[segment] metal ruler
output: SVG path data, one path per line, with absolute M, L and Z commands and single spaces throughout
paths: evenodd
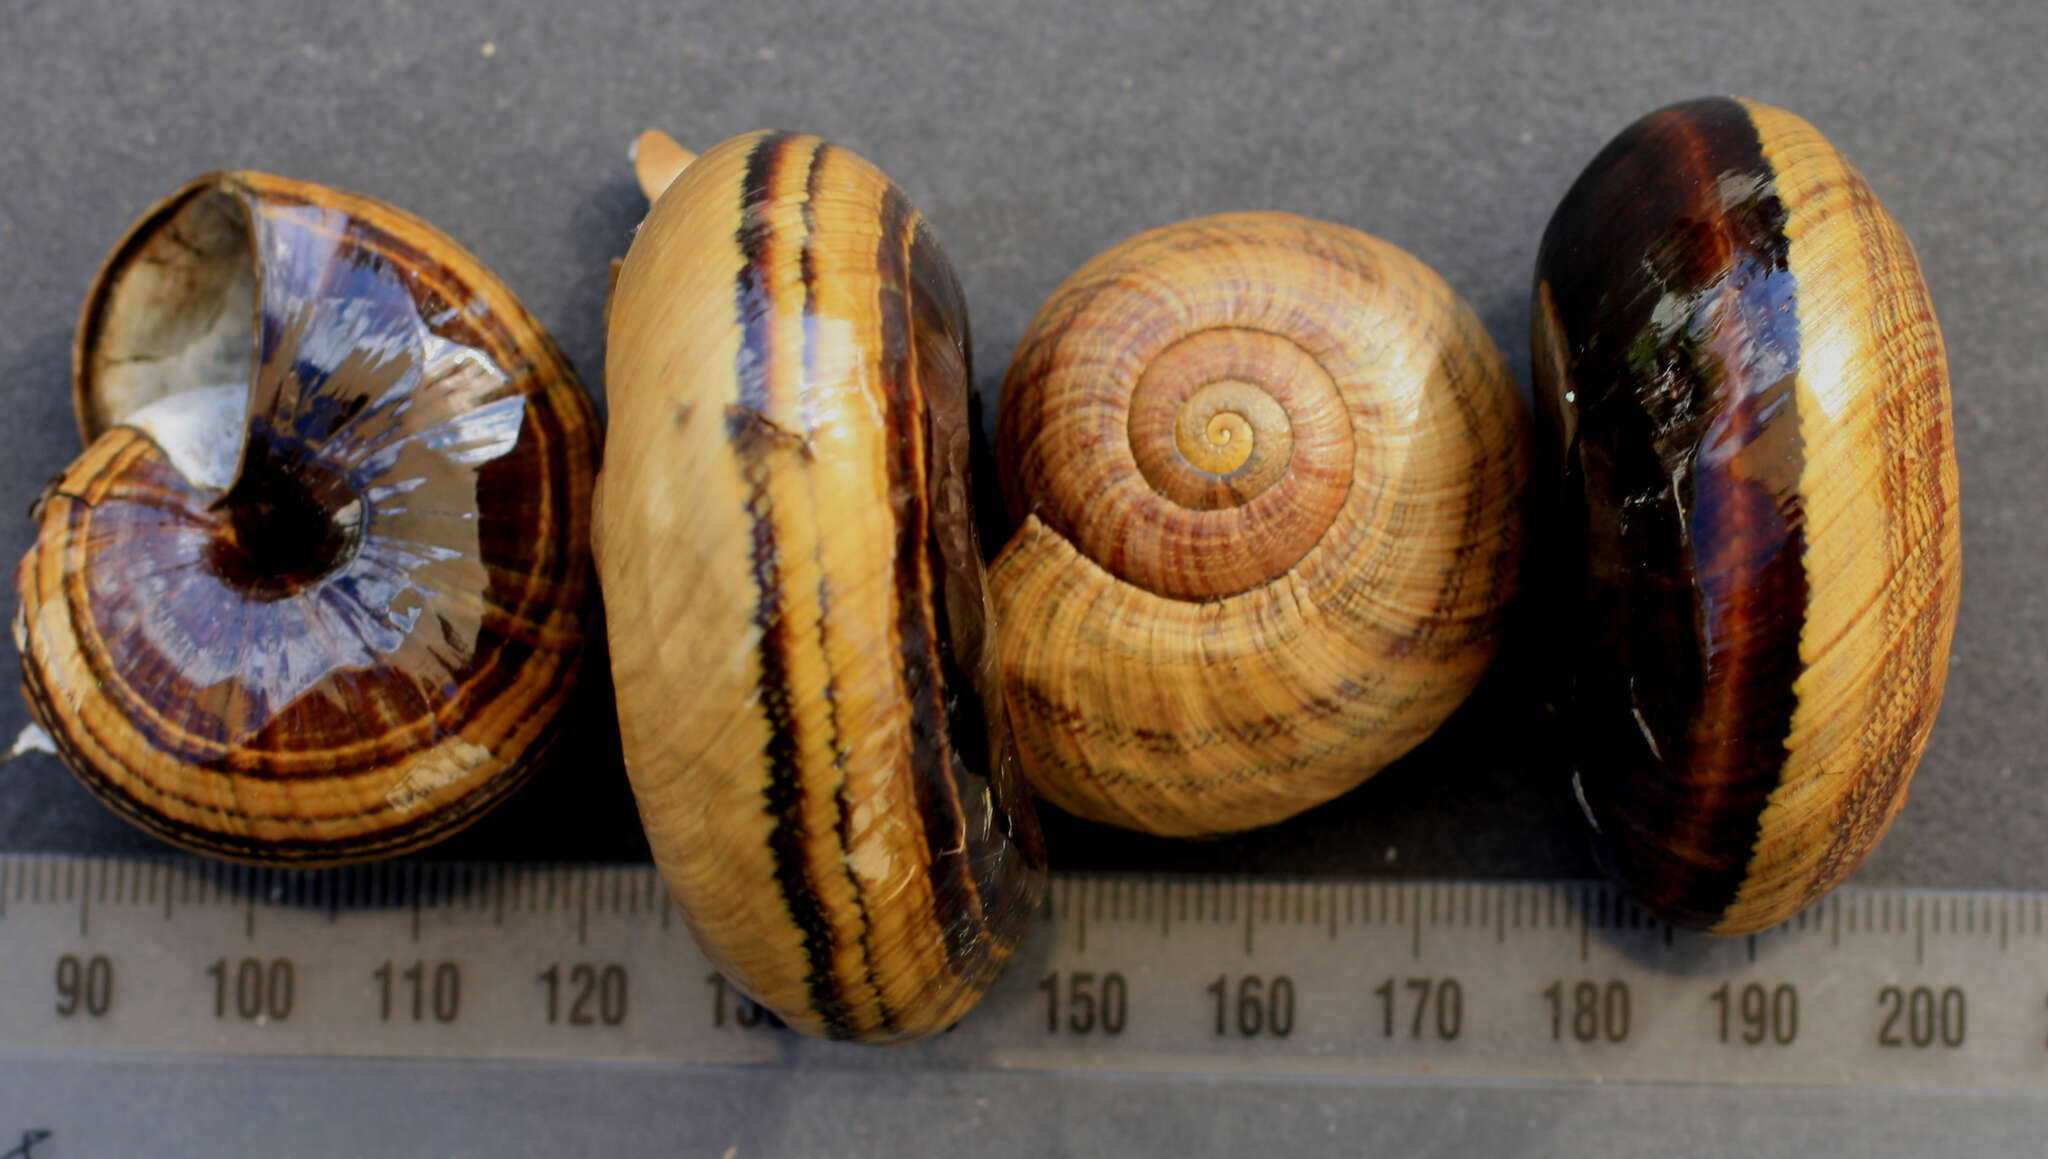
M 1846 888 L 1794 922 L 1748 939 L 1714 940 L 1649 919 L 1602 884 L 1055 876 L 1043 918 L 990 998 L 950 1034 L 893 1051 L 799 1040 L 723 983 L 699 954 L 651 868 L 404 863 L 319 872 L 269 872 L 197 861 L 0 856 L 0 1053 L 660 1061 L 762 1067 L 817 1065 L 1236 1074 L 1989 1088 L 2048 1088 L 2048 894 Z

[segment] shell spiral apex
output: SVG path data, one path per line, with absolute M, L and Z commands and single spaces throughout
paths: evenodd
M 666 162 L 641 167 L 656 201 L 621 266 L 609 315 L 607 377 L 613 427 L 599 487 L 597 545 L 625 758 L 648 837 L 667 885 L 708 956 L 742 989 L 805 1034 L 872 1041 L 912 1040 L 952 1025 L 980 998 L 1021 940 L 1044 884 L 1044 852 L 988 664 L 988 601 L 969 497 L 968 322 L 955 275 L 925 220 L 887 176 L 848 150 L 810 136 L 760 132 L 730 140 L 668 174 Z M 677 155 L 642 143 L 637 159 Z
M 1005 497 L 1021 528 L 993 567 L 1001 669 L 1027 775 L 1041 795 L 1086 817 L 1169 835 L 1214 834 L 1272 823 L 1348 790 L 1424 739 L 1466 697 L 1496 653 L 1504 611 L 1517 586 L 1529 420 L 1503 358 L 1469 308 L 1427 267 L 1396 247 L 1355 230 L 1274 212 L 1202 218 L 1142 234 L 1090 262 L 1058 288 L 1021 339 L 1003 387 L 996 450 Z
M 147 213 L 114 251 L 85 303 L 74 358 L 74 401 L 88 448 L 38 502 L 39 539 L 16 570 L 25 695 L 74 773 L 120 814 L 171 842 L 238 861 L 331 864 L 416 849 L 472 821 L 536 768 L 579 670 L 592 580 L 586 512 L 600 442 L 594 410 L 555 345 L 493 276 L 451 240 L 395 208 L 322 187 L 244 171 L 201 178 Z
M 1865 182 L 1818 132 L 1794 115 L 1753 102 L 1718 98 L 1678 104 L 1645 117 L 1613 139 L 1572 186 L 1551 220 L 1540 251 L 1532 332 L 1538 401 L 1561 462 L 1560 628 L 1569 683 L 1566 708 L 1580 793 L 1606 863 L 1648 911 L 1723 934 L 1749 933 L 1787 919 L 1838 884 L 1873 848 L 1902 804 L 1940 703 L 1958 605 L 1960 556 L 1956 466 L 1943 343 L 1913 249 Z

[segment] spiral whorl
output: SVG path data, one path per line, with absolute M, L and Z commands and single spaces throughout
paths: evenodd
M 1003 388 L 997 460 L 1011 514 L 1023 524 L 993 572 L 1003 671 L 1027 769 L 1039 791 L 1072 812 L 1163 833 L 1212 833 L 1271 823 L 1350 788 L 1425 737 L 1466 695 L 1494 653 L 1500 612 L 1514 590 L 1527 419 L 1503 360 L 1470 310 L 1427 268 L 1397 248 L 1353 230 L 1278 213 L 1208 217 L 1144 234 L 1090 262 L 1058 289 L 1023 337 Z
M 37 504 L 38 539 L 16 569 L 24 693 L 79 780 L 126 819 L 182 847 L 247 863 L 333 865 L 416 850 L 473 822 L 539 767 L 579 674 L 593 595 L 588 512 L 601 442 L 596 412 L 551 338 L 479 261 L 426 223 L 374 200 L 292 179 L 240 171 L 202 176 L 144 214 L 110 256 L 81 311 L 73 396 L 88 447 Z
M 1006 378 L 1001 414 L 1002 478 L 1013 515 L 1036 514 L 1113 574 L 1146 590 L 1181 599 L 1212 599 L 1244 592 L 1286 573 L 1326 534 L 1352 483 L 1356 450 L 1344 396 L 1331 368 L 1346 370 L 1344 319 L 1332 317 L 1331 299 L 1358 295 L 1366 289 L 1341 254 L 1317 261 L 1315 223 L 1269 214 L 1214 218 L 1142 236 L 1082 268 L 1042 311 Z M 1295 273 L 1306 262 L 1316 277 Z

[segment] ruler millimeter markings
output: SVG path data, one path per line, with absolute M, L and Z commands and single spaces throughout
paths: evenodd
M 1847 888 L 1780 927 L 1743 939 L 1711 939 L 1650 918 L 1604 883 L 1251 879 L 1055 875 L 1039 923 L 987 1000 L 947 1035 L 888 1053 L 889 1065 L 1376 1076 L 2048 1088 L 2048 893 Z M 700 954 L 651 867 L 400 862 L 325 871 L 272 871 L 186 859 L 0 856 L 0 1049 L 69 1052 L 652 1061 L 763 1066 L 822 1060 L 858 1067 L 871 1049 L 799 1040 L 725 982 Z

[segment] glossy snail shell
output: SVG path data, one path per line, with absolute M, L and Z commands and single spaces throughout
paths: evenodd
M 1636 122 L 1605 148 L 1567 194 L 1548 227 L 1539 258 L 1533 340 L 1539 399 L 1561 455 L 1570 730 L 1580 793 L 1610 868 L 1651 912 L 1728 935 L 1754 931 L 1788 918 L 1838 884 L 1874 846 L 1898 811 L 1940 705 L 1959 592 L 1957 476 L 1943 346 L 1913 249 L 1864 181 L 1812 127 L 1789 113 L 1745 100 L 1707 99 L 1670 107 Z
M 392 854 L 431 843 L 475 819 L 534 770 L 578 671 L 591 586 L 586 510 L 599 447 L 594 411 L 554 344 L 498 280 L 452 241 L 407 214 L 362 197 L 259 173 L 201 177 L 146 213 L 113 252 L 83 307 L 74 360 L 74 403 L 88 449 L 41 497 L 38 539 L 15 573 L 21 601 L 15 628 L 29 705 L 79 779 L 123 816 L 167 841 L 249 863 L 324 864 Z
M 1087 264 L 1055 291 L 1021 339 L 1003 387 L 996 449 L 1005 498 L 1021 527 L 992 570 L 1003 678 L 1028 778 L 1041 794 L 1075 814 L 1157 833 L 1194 836 L 1268 825 L 1350 789 L 1427 737 L 1467 695 L 1497 652 L 1504 609 L 1517 587 L 1521 496 L 1527 472 L 1527 413 L 1504 360 L 1474 315 L 1434 272 L 1395 246 L 1350 229 L 1274 212 L 1202 218 L 1139 235 Z
M 599 486 L 596 542 L 626 764 L 658 867 L 707 955 L 740 987 L 799 1031 L 880 1042 L 915 1038 L 950 1026 L 977 1000 L 1015 949 L 1043 887 L 1044 854 L 987 661 L 987 599 L 970 506 L 967 318 L 955 276 L 927 223 L 889 178 L 850 151 L 810 136 L 766 132 L 732 139 L 691 162 L 655 202 L 619 272 L 609 312 L 607 378 L 612 430 Z

